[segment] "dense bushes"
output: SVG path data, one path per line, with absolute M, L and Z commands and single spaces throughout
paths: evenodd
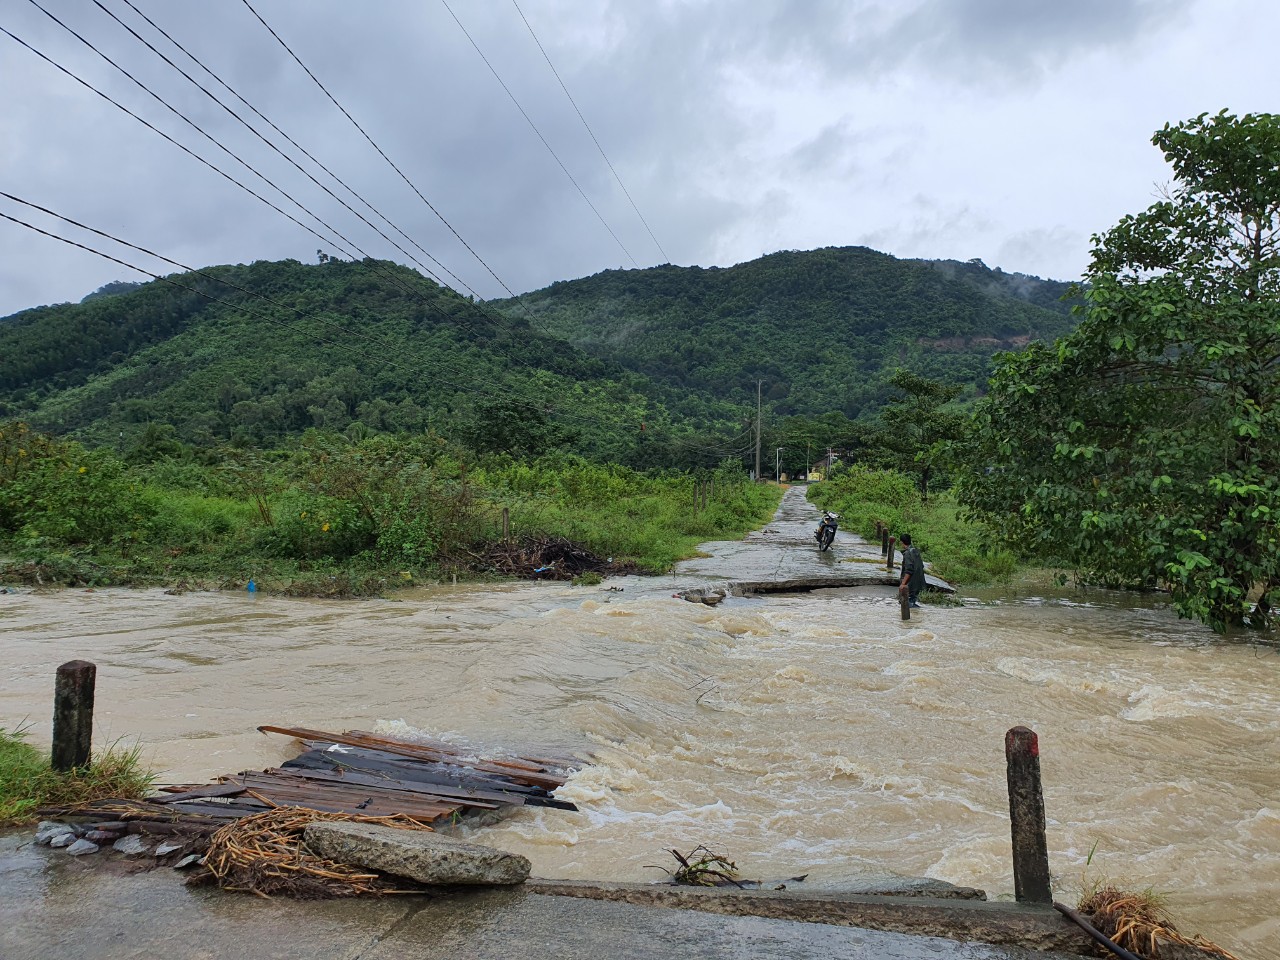
M 960 520 L 958 507 L 949 493 L 934 497 L 926 504 L 921 499 L 913 477 L 891 470 L 875 470 L 856 465 L 837 469 L 831 478 L 810 488 L 809 497 L 816 505 L 840 513 L 842 526 L 870 540 L 874 539 L 876 521 L 886 522 L 893 534 L 909 533 L 936 574 L 956 584 L 975 585 L 1009 578 L 1016 569 L 1016 557 L 1007 549 L 998 545 L 985 527 Z
M 0 426 L 0 552 L 47 579 L 75 582 L 235 581 L 289 581 L 317 573 L 365 584 L 452 571 L 483 570 L 486 547 L 500 539 L 502 509 L 507 507 L 514 536 L 564 537 L 604 556 L 658 572 L 689 553 L 700 540 L 737 536 L 766 521 L 777 503 L 778 490 L 748 483 L 739 470 L 728 466 L 700 479 L 715 489 L 705 508 L 694 510 L 695 479 L 687 474 L 647 474 L 564 455 L 524 462 L 497 455 L 475 461 L 471 454 L 433 435 L 398 438 L 380 435 L 354 441 L 341 434 L 313 432 L 284 452 L 178 448 L 179 456 L 130 465 L 108 453 L 39 437 L 18 424 Z

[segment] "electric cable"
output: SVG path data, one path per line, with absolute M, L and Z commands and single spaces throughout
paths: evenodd
M 122 104 L 78 76 L 5 28 L 0 25 L 0 31 L 87 89 L 96 94 L 164 139 L 265 204 L 317 238 L 322 244 L 346 253 L 341 244 L 323 236 L 313 228 L 282 209 L 271 201 L 164 132 Z
M 514 6 L 548 65 L 600 153 L 611 172 L 656 246 L 666 262 L 671 262 L 665 251 L 605 152 L 599 141 L 548 54 L 538 36 L 516 0 L 511 0 Z
M 39 0 L 27 1 L 77 39 L 186 124 L 190 126 L 216 147 L 248 170 L 346 244 L 347 248 L 330 240 L 325 241 L 350 256 L 350 248 L 360 249 L 355 243 L 321 218 L 242 158 L 237 155 L 201 127 L 170 104 L 135 77 L 91 42 L 40 4 Z
M 623 252 L 638 270 L 639 265 L 590 199 L 528 114 L 458 17 L 446 0 L 440 0 L 476 51 L 543 144 L 590 208 Z
M 354 260 L 357 254 L 369 260 L 377 261 L 366 252 L 255 170 L 157 95 L 143 85 L 89 42 L 38 4 L 35 0 L 28 0 L 34 5 L 113 66 L 193 127 L 226 153 L 235 159 L 344 241 L 351 246 L 326 238 L 205 158 L 196 153 L 43 53 L 1 26 L 0 30 L 62 72 L 115 106 L 245 191 L 309 232 L 324 244 L 335 248 Z M 406 291 L 412 290 L 398 277 L 385 272 L 379 267 L 374 270 L 385 279 Z M 468 318 L 451 318 L 478 333 Z M 535 369 L 520 357 L 508 355 L 513 361 L 530 369 Z M 439 313 L 439 307 L 424 299 L 424 303 Z M 426 269 L 431 278 L 439 282 L 439 278 Z M 499 316 L 487 309 L 493 317 Z
M 380 218 L 441 268 L 444 272 L 475 297 L 480 298 L 480 294 L 422 247 L 409 235 L 374 206 L 363 196 L 327 166 L 259 110 L 254 105 L 228 84 L 215 72 L 141 10 L 130 0 L 122 1 L 213 79 L 289 143 Z
M 248 310 L 252 316 L 339 349 L 351 350 L 365 360 L 403 369 L 418 369 L 406 365 L 402 349 L 379 338 L 297 309 L 272 298 L 201 270 L 195 269 L 149 249 L 135 244 L 4 191 L 0 191 L 0 196 L 165 262 L 212 281 L 292 312 L 300 318 L 314 321 L 347 337 L 355 336 L 399 355 L 388 353 L 377 356 L 262 313 Z M 616 426 L 616 421 L 586 415 L 536 399 L 514 396 L 509 389 L 478 389 L 435 374 L 436 381 L 461 393 L 504 400 L 515 405 L 545 413 L 555 413 L 565 420 L 605 427 Z M 206 299 L 240 310 L 244 307 L 141 267 L 98 249 L 41 228 L 1 211 L 0 217 L 50 238 L 80 249 L 164 283 L 196 294 Z
M 509 287 L 404 173 L 391 159 L 347 110 L 328 90 L 315 75 L 270 25 L 265 21 L 248 0 L 241 0 L 251 13 L 277 41 L 325 95 L 351 123 L 432 212 L 453 234 L 458 240 L 512 298 L 519 299 L 518 295 Z
M 358 218 L 425 272 L 434 277 L 434 272 L 362 214 L 283 151 L 203 85 L 150 43 L 109 9 L 99 0 L 91 0 L 94 4 L 136 39 L 164 61 L 271 149 L 347 210 Z M 420 250 L 441 270 L 446 273 L 473 294 L 473 290 L 447 269 L 433 256 L 419 246 Z

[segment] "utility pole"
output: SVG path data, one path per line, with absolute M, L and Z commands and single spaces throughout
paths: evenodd
M 757 411 L 756 434 L 755 465 L 755 478 L 758 483 L 761 479 L 761 419 L 762 403 L 761 401 L 763 380 L 757 380 Z

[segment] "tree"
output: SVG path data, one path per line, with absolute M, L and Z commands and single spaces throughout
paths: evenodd
M 889 401 L 880 417 L 882 428 L 876 437 L 877 445 L 893 455 L 893 465 L 904 472 L 916 473 L 922 499 L 927 503 L 930 481 L 949 444 L 961 435 L 964 421 L 959 414 L 946 410 L 945 406 L 959 395 L 961 387 L 931 380 L 899 368 L 888 381 L 904 394 Z
M 1170 586 L 1179 614 L 1199 618 L 1219 630 L 1244 621 L 1268 622 L 1271 591 L 1280 585 L 1280 555 L 1276 523 L 1280 492 L 1280 116 L 1259 113 L 1236 117 L 1225 112 L 1162 128 L 1152 138 L 1173 168 L 1174 180 L 1160 201 L 1094 238 L 1081 325 L 1051 349 L 1040 345 L 1000 357 L 967 451 L 972 469 L 961 494 L 973 511 L 1024 543 L 1073 562 L 1101 582 Z

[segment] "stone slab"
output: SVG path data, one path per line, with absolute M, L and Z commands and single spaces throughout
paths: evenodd
M 528 883 L 520 887 L 433 898 L 359 960 L 528 960 L 533 956 L 550 956 L 560 960 L 686 960 L 948 960 L 1061 960 L 1065 954 L 1047 954 L 1023 948 L 959 942 L 931 937 L 752 916 L 716 916 L 705 913 L 625 903 L 546 896 L 532 893 Z
M 601 900 L 672 909 L 700 911 L 728 916 L 750 916 L 905 933 L 965 941 L 1076 953 L 1087 953 L 1092 943 L 1082 930 L 1051 908 L 967 899 L 941 899 L 924 896 L 885 896 L 857 893 L 757 890 L 627 883 L 597 883 L 535 880 L 525 885 L 531 893 Z
M 407 830 L 371 824 L 332 822 L 311 824 L 306 827 L 304 840 L 308 848 L 325 858 L 412 879 L 427 885 L 508 885 L 522 883 L 530 874 L 530 862 L 523 856 L 425 831 Z

